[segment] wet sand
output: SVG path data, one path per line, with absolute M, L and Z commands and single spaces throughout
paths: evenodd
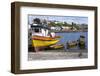
M 82 50 L 84 51 L 81 50 L 73 51 L 72 50 L 70 51 L 66 50 L 68 51 L 60 50 L 56 50 L 58 51 L 52 50 L 49 51 L 49 50 L 45 51 L 33 52 L 28 52 L 28 59 L 29 61 L 36 60 L 51 60 L 64 59 L 81 59 L 89 57 L 88 56 L 88 54 L 86 50 Z M 79 57 L 80 52 L 81 51 L 82 51 L 82 55 L 80 56 Z

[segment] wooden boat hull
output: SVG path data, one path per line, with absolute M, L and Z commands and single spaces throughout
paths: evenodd
M 32 46 L 35 47 L 44 47 L 52 45 L 57 43 L 59 40 L 56 39 L 52 40 L 46 40 L 48 41 L 44 40 L 39 40 L 33 39 L 32 42 Z
M 78 43 L 77 41 L 72 42 L 74 41 L 67 43 L 67 49 L 77 47 Z
M 64 45 L 62 44 L 58 44 L 50 46 L 50 48 L 56 49 L 60 49 L 64 47 Z

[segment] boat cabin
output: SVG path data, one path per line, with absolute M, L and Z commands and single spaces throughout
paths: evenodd
M 41 36 L 45 36 L 46 38 L 49 34 L 49 28 L 42 25 L 43 24 L 39 24 L 35 25 L 37 24 L 32 24 L 31 27 L 32 32 L 32 36 L 36 35 Z
M 30 27 L 31 31 L 33 37 L 35 35 L 39 36 L 43 36 L 47 37 L 49 34 L 49 30 L 51 29 L 48 28 L 46 20 L 43 21 L 45 22 L 41 22 L 39 18 L 36 18 L 34 19 L 32 24 L 30 24 Z

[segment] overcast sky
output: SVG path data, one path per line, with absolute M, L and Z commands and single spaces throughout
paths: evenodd
M 76 16 L 47 16 L 43 15 L 45 16 L 41 15 L 28 15 L 28 23 L 31 24 L 32 24 L 33 19 L 37 18 L 49 20 L 54 21 L 54 20 L 63 22 L 72 23 L 73 22 L 79 24 L 88 24 L 88 17 Z

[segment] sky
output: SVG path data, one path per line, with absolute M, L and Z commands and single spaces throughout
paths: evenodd
M 37 18 L 49 20 L 54 21 L 54 20 L 64 22 L 70 23 L 71 24 L 73 22 L 79 24 L 88 24 L 88 17 L 76 16 L 54 16 L 50 15 L 52 16 L 39 15 L 28 15 L 28 23 L 31 24 L 32 24 L 33 19 Z

